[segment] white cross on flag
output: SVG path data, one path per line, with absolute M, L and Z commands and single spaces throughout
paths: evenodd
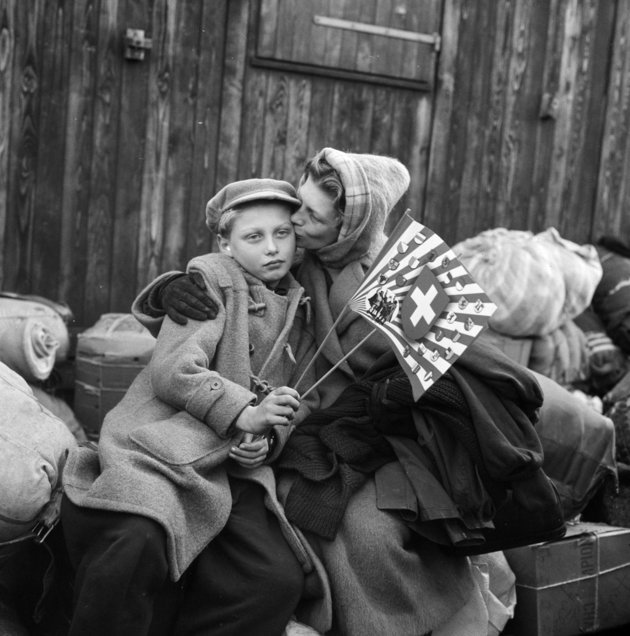
M 392 344 L 398 360 L 410 379 L 416 401 L 454 363 L 485 328 L 496 307 L 443 240 L 431 230 L 405 213 L 395 228 L 359 287 L 349 302 L 349 307 L 366 318 L 385 334 Z

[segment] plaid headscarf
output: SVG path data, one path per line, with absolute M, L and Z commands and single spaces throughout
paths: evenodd
M 353 261 L 362 261 L 366 266 L 370 264 L 384 243 L 386 238 L 383 231 L 388 214 L 408 188 L 410 180 L 409 172 L 404 165 L 394 158 L 379 155 L 347 153 L 331 148 L 324 148 L 319 153 L 338 173 L 344 187 L 346 204 L 339 236 L 336 242 L 317 251 L 316 255 L 325 265 L 336 268 L 341 268 Z

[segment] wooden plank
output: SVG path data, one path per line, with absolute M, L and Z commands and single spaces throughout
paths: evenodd
M 225 39 L 226 43 L 223 81 L 221 93 L 222 99 L 218 154 L 220 160 L 217 165 L 217 181 L 214 188 L 218 189 L 238 178 L 239 170 L 238 162 L 240 145 L 242 141 L 242 128 L 241 123 L 242 109 L 245 97 L 243 79 L 246 64 L 247 40 L 249 21 L 248 1 L 242 0 L 228 2 L 228 15 Z
M 12 146 L 8 172 L 12 185 L 9 190 L 4 249 L 5 262 L 12 262 L 12 271 L 5 279 L 5 286 L 12 291 L 32 292 L 32 281 L 29 267 L 33 250 L 32 235 L 34 219 L 37 160 L 37 150 L 39 135 L 39 119 L 41 68 L 37 47 L 37 26 L 42 8 L 41 3 L 34 1 L 19 3 L 16 8 L 16 22 L 24 31 L 15 39 L 13 76 L 19 83 L 19 91 L 12 91 L 11 112 Z
M 287 133 L 285 146 L 284 169 L 284 178 L 296 186 L 308 155 L 308 138 L 309 116 L 311 104 L 311 84 L 307 79 L 291 77 L 289 83 Z
M 168 154 L 166 164 L 166 187 L 164 195 L 164 231 L 161 257 L 163 269 L 180 269 L 186 262 L 185 250 L 189 207 L 189 197 L 193 164 L 193 134 L 195 127 L 195 101 L 197 97 L 197 89 L 199 56 L 198 45 L 203 3 L 177 3 L 174 22 L 173 52 L 169 71 L 171 75 L 169 136 L 168 141 Z
M 329 146 L 335 147 L 336 143 L 331 128 L 333 102 L 334 98 L 334 90 L 335 82 L 322 78 L 313 78 L 310 83 L 311 87 L 311 103 L 308 130 L 308 147 L 306 155 L 307 159 L 323 148 Z
M 528 78 L 535 79 L 535 74 L 531 72 L 532 66 L 530 56 L 532 45 L 532 25 L 536 11 L 535 3 L 520 1 L 514 4 L 514 14 L 509 18 L 514 26 L 510 41 L 506 43 L 511 56 L 502 63 L 506 69 L 503 126 L 500 155 L 500 171 L 498 177 L 498 198 L 493 220 L 493 227 L 505 227 L 513 229 L 525 229 L 520 219 L 527 216 L 522 214 L 527 208 L 519 209 L 519 192 L 522 187 L 527 188 L 530 176 L 526 171 L 532 164 L 523 160 L 528 148 L 534 145 L 531 140 L 532 126 L 528 126 L 536 107 L 531 102 L 530 96 L 537 95 L 534 91 L 529 92 Z M 534 46 L 539 44 L 534 38 Z
M 298 56 L 300 60 L 323 65 L 327 55 L 327 36 L 325 27 L 317 25 L 314 21 L 314 15 L 327 16 L 329 9 L 329 0 L 313 0 L 308 3 L 301 3 L 293 35 L 293 45 L 292 50 L 294 55 Z
M 594 50 L 596 17 L 598 0 L 581 1 L 577 6 L 577 17 L 579 25 L 579 35 L 575 43 L 577 63 L 576 62 L 571 115 L 571 123 L 567 145 L 566 169 L 561 200 L 561 213 L 559 218 L 558 229 L 562 236 L 575 240 L 590 233 L 592 209 L 590 203 L 586 209 L 578 196 L 580 184 L 584 186 L 587 182 L 582 179 L 583 172 L 596 172 L 596 167 L 591 163 L 592 159 L 585 154 L 585 140 L 589 125 L 587 119 L 592 92 L 591 67 L 594 62 Z
M 506 169 L 505 155 L 510 153 L 505 148 L 503 142 L 506 134 L 505 119 L 507 93 L 506 89 L 509 81 L 509 66 L 505 61 L 506 52 L 510 53 L 514 31 L 519 25 L 515 23 L 516 9 L 514 3 L 498 3 L 490 15 L 494 25 L 495 38 L 492 43 L 488 90 L 489 108 L 481 132 L 483 136 L 484 144 L 481 157 L 474 158 L 480 160 L 482 169 L 481 174 L 467 182 L 466 192 L 462 192 L 462 201 L 471 202 L 465 204 L 464 222 L 460 224 L 459 238 L 464 239 L 477 234 L 480 228 L 491 228 L 497 225 L 496 214 L 503 215 L 507 195 L 501 178 Z M 479 198 L 468 196 L 476 189 L 474 181 L 480 176 L 482 186 Z M 479 102 L 473 98 L 473 102 L 480 106 Z
M 288 105 L 288 80 L 286 76 L 276 73 L 269 73 L 267 80 L 267 90 L 265 102 L 265 111 L 263 115 L 263 122 L 264 132 L 262 150 L 261 176 L 268 178 L 282 178 L 285 172 L 284 161 L 284 150 L 286 145 L 287 133 Z
M 84 282 L 85 287 L 84 316 L 89 323 L 95 322 L 102 313 L 109 311 L 110 301 L 112 246 L 116 183 L 116 171 L 120 93 L 120 55 L 118 21 L 118 0 L 108 2 L 101 2 L 98 19 L 98 47 L 96 59 L 96 83 L 93 106 L 93 147 L 90 170 L 90 195 L 87 224 L 87 251 L 89 255 Z
M 359 34 L 355 32 L 346 30 L 341 30 L 341 44 L 339 50 L 338 68 L 354 69 L 356 56 Z M 343 0 L 343 20 L 360 21 L 361 11 L 367 0 Z
M 613 42 L 606 116 L 602 147 L 595 215 L 596 220 L 593 225 L 593 234 L 596 238 L 607 233 L 622 238 L 627 237 L 629 225 L 627 219 L 628 188 L 625 183 L 630 165 L 628 150 L 630 139 L 630 50 L 627 44 L 630 34 L 630 6 L 626 3 L 617 4 L 616 25 Z
M 14 50 L 16 34 L 16 0 L 0 0 L 0 249 L 0 289 L 8 289 L 6 281 L 13 264 L 7 259 L 6 264 L 5 229 L 8 221 L 11 138 L 11 107 L 14 82 L 13 74 Z
M 381 88 L 374 89 L 373 106 L 373 118 L 371 130 L 370 145 L 373 152 L 377 154 L 391 155 L 392 151 L 392 132 L 394 105 L 398 92 L 389 89 Z
M 424 210 L 421 212 L 424 223 L 443 236 L 447 225 L 443 220 L 448 214 L 445 206 L 448 182 L 449 151 L 451 146 L 452 130 L 451 123 L 455 106 L 455 79 L 457 72 L 457 52 L 459 48 L 459 36 L 462 5 L 459 0 L 444 0 L 442 24 L 442 50 L 438 60 L 435 90 L 433 101 L 434 116 L 433 120 Z
M 321 65 L 336 68 L 341 67 L 341 49 L 344 36 L 342 30 L 317 26 L 314 33 L 325 42 L 325 54 Z M 344 3 L 333 0 L 328 0 L 328 8 L 325 14 L 330 17 L 345 18 Z
M 358 32 L 356 40 L 355 57 L 354 68 L 362 72 L 371 72 L 375 57 L 374 44 L 377 39 L 384 39 L 381 37 Z M 377 0 L 363 0 L 360 4 L 359 8 L 358 21 L 362 24 L 372 25 L 376 24 Z M 392 70 L 391 61 L 389 67 L 390 74 L 393 75 Z
M 193 159 L 188 219 L 187 258 L 209 251 L 214 248 L 214 243 L 205 223 L 205 204 L 215 191 L 217 167 L 222 157 L 217 156 L 221 107 L 221 94 L 218 88 L 222 86 L 223 74 L 226 24 L 228 0 L 221 0 L 210 3 L 204 3 L 199 36 L 199 58 L 195 106 L 196 112 L 195 128 L 193 134 Z
M 151 52 L 147 50 L 145 60 L 122 60 L 120 69 L 121 77 L 115 189 L 114 218 L 112 244 L 110 310 L 117 312 L 128 312 L 139 289 L 136 288 L 138 255 L 139 213 L 141 206 L 144 148 L 147 117 L 148 84 Z M 152 13 L 152 2 L 147 0 L 127 0 L 119 9 L 119 22 L 121 34 L 128 28 L 143 29 L 147 38 L 151 37 Z
M 173 59 L 176 35 L 176 12 L 178 3 L 174 0 L 156 0 L 154 7 L 152 31 L 153 37 L 153 47 L 150 60 L 150 72 L 145 154 L 140 215 L 140 228 L 136 287 L 140 287 L 145 285 L 163 271 L 162 254 L 164 235 L 165 191 L 167 184 L 167 167 L 169 151 L 168 147 L 171 121 L 171 100 Z
M 65 43 L 71 39 L 72 15 L 62 0 L 43 3 L 41 18 L 37 26 L 39 43 L 37 57 L 41 62 L 41 79 L 39 89 L 41 96 L 41 105 L 39 115 L 39 142 L 37 150 L 37 170 L 35 178 L 34 220 L 32 234 L 34 248 L 29 265 L 34 292 L 54 300 L 58 300 L 61 256 L 61 228 L 65 142 L 64 132 L 66 123 L 69 50 Z
M 548 225 L 559 227 L 563 203 L 562 193 L 567 174 L 567 160 L 569 142 L 571 135 L 571 113 L 574 105 L 576 85 L 576 75 L 580 61 L 578 57 L 576 43 L 578 39 L 581 25 L 580 21 L 579 0 L 570 0 L 567 4 L 563 22 L 563 47 L 561 58 L 559 81 L 558 101 L 559 105 L 554 134 L 553 161 L 550 167 L 548 196 L 546 203 L 545 220 Z
M 92 100 L 96 82 L 95 65 L 96 61 L 98 1 L 77 3 L 73 6 L 72 33 L 70 45 L 69 92 L 65 136 L 65 148 L 64 179 L 61 227 L 61 252 L 64 256 L 61 263 L 60 298 L 69 304 L 75 314 L 78 324 L 88 326 L 83 316 L 85 291 L 85 273 L 90 255 L 87 251 L 87 211 L 90 199 L 90 168 L 93 142 L 92 133 L 93 119 Z
M 257 22 L 258 26 L 257 39 L 257 55 L 270 58 L 276 56 L 276 42 L 278 15 L 278 6 L 279 0 L 261 0 L 259 4 L 259 13 Z
M 528 228 L 534 230 L 547 227 L 546 215 L 550 184 L 549 177 L 552 164 L 555 160 L 554 153 L 554 144 L 556 120 L 552 118 L 540 120 L 536 133 L 536 163 L 534 169 L 528 214 Z M 549 13 L 545 51 L 541 97 L 557 98 L 560 88 L 560 70 L 564 35 L 563 22 L 567 7 L 568 0 L 552 0 L 549 4 Z
M 449 242 L 465 239 L 477 233 L 479 227 L 487 228 L 494 225 L 493 211 L 497 203 L 496 185 L 499 163 L 503 111 L 506 42 L 510 36 L 508 5 L 504 3 L 478 3 L 475 7 L 475 14 L 467 16 L 465 37 L 459 41 L 470 58 L 470 66 L 459 70 L 467 91 L 466 98 L 460 100 L 457 117 L 462 117 L 461 129 L 465 137 L 465 158 L 461 170 L 459 200 L 459 217 L 453 238 Z M 483 38 L 475 37 L 476 32 L 488 34 Z
M 532 187 L 538 157 L 537 144 L 537 133 L 541 125 L 540 114 L 540 99 L 543 89 L 542 81 L 547 41 L 547 27 L 549 20 L 549 3 L 522 3 L 515 15 L 518 24 L 528 24 L 527 32 L 516 29 L 514 42 L 517 48 L 514 71 L 517 75 L 519 83 L 518 98 L 511 100 L 512 108 L 506 128 L 506 135 L 518 139 L 510 170 L 510 178 L 506 182 L 506 197 L 505 216 L 496 218 L 495 225 L 521 230 L 532 229 L 529 217 L 529 204 L 533 194 Z M 523 18 L 519 17 L 520 12 L 525 12 Z
M 590 220 L 590 226 L 581 238 L 585 240 L 594 241 L 598 238 L 598 225 L 601 218 L 597 211 L 597 193 L 605 126 L 607 115 L 607 101 L 601 98 L 606 94 L 609 78 L 608 74 L 611 52 L 614 46 L 614 40 L 616 16 L 616 3 L 597 3 L 596 9 L 597 19 L 594 36 L 594 47 L 589 72 L 590 93 L 588 114 L 585 124 L 585 140 L 582 150 L 583 155 L 580 175 L 575 190 L 575 199 L 583 209 L 582 217 Z

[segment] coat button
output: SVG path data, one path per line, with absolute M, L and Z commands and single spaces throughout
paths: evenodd
M 222 387 L 222 383 L 218 380 L 216 380 L 212 382 L 210 386 L 211 389 L 216 390 Z

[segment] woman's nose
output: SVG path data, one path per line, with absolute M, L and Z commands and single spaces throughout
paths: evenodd
M 290 217 L 292 224 L 300 226 L 303 224 L 303 220 L 302 207 L 299 207 Z

